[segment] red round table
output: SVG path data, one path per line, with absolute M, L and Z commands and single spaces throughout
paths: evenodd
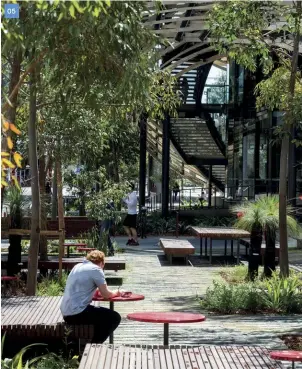
M 132 313 L 127 315 L 127 318 L 131 320 L 143 322 L 158 323 L 164 323 L 164 344 L 165 346 L 169 344 L 169 323 L 193 323 L 205 321 L 206 317 L 200 314 L 189 313 L 175 312 L 139 312 L 137 313 Z
M 270 353 L 270 357 L 273 359 L 283 361 L 291 361 L 292 363 L 292 368 L 295 368 L 295 362 L 302 362 L 302 351 L 287 350 L 284 350 L 280 351 L 274 351 Z
M 93 298 L 93 301 L 109 301 L 110 309 L 113 310 L 114 310 L 114 302 L 124 302 L 144 300 L 145 297 L 143 295 L 137 294 L 130 292 L 123 293 L 122 296 L 120 296 L 108 299 L 104 299 L 98 292 L 98 290 L 97 290 Z M 113 333 L 112 333 L 109 338 L 109 343 L 112 344 L 113 344 Z

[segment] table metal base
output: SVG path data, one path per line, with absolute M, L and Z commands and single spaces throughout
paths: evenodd
M 164 346 L 168 346 L 169 344 L 169 323 L 164 323 Z
M 237 240 L 237 252 L 236 259 L 237 265 L 239 264 L 240 254 L 240 239 Z M 210 244 L 209 259 L 210 266 L 212 263 L 212 242 L 213 238 L 210 238 L 209 240 Z M 203 237 L 200 237 L 200 258 L 202 258 L 203 253 Z M 233 252 L 234 245 L 234 241 L 235 240 L 231 239 L 231 255 L 233 258 L 234 254 L 234 250 Z M 225 240 L 224 249 L 224 255 L 226 258 L 227 254 L 227 248 L 228 240 Z M 207 238 L 204 238 L 205 240 L 205 255 L 207 258 Z
M 112 344 L 113 344 L 114 340 L 114 336 L 113 332 L 112 332 L 109 337 L 109 343 Z M 109 306 L 111 310 L 114 310 L 114 301 L 109 301 Z

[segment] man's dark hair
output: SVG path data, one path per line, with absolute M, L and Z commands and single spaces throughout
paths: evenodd
M 136 189 L 135 188 L 135 184 L 133 183 L 129 183 L 129 188 L 132 190 Z

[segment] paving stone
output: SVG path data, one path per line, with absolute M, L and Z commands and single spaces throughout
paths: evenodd
M 205 294 L 208 287 L 212 285 L 213 281 L 221 279 L 219 272 L 222 266 L 218 265 L 210 266 L 205 258 L 201 260 L 196 255 L 192 257 L 192 265 L 187 266 L 180 260 L 170 266 L 158 244 L 159 238 L 155 237 L 140 240 L 140 247 L 124 246 L 128 239 L 120 237 L 115 238 L 121 248 L 125 251 L 123 255 L 126 260 L 126 270 L 117 272 L 123 279 L 123 290 L 144 294 L 146 300 L 134 302 L 116 304 L 115 308 L 122 315 L 122 322 L 115 334 L 115 344 L 163 344 L 163 324 L 157 324 L 129 321 L 126 317 L 128 313 L 142 311 L 177 311 L 203 313 L 196 297 Z M 207 344 L 219 345 L 223 344 L 250 345 L 261 345 L 271 348 L 286 348 L 278 336 L 287 333 L 302 333 L 301 316 L 271 316 L 257 315 L 247 316 L 229 315 L 225 316 L 217 315 L 210 315 L 205 322 L 190 324 L 170 324 L 170 344 L 196 345 Z M 219 240 L 213 247 L 216 254 L 224 254 L 224 242 Z M 199 239 L 188 238 L 195 247 L 199 254 Z M 245 254 L 245 248 L 241 247 L 241 253 Z

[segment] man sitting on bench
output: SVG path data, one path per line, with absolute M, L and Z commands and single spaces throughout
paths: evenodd
M 60 308 L 64 319 L 67 324 L 74 325 L 94 325 L 94 336 L 91 343 L 103 343 L 118 326 L 121 320 L 120 315 L 116 312 L 107 308 L 101 307 L 96 307 L 90 304 L 97 288 L 105 299 L 115 297 L 120 295 L 120 291 L 114 292 L 110 291 L 107 286 L 103 270 L 105 263 L 105 257 L 104 253 L 98 250 L 94 250 L 89 253 L 83 263 L 77 264 L 72 270 L 67 279 L 64 294 Z

